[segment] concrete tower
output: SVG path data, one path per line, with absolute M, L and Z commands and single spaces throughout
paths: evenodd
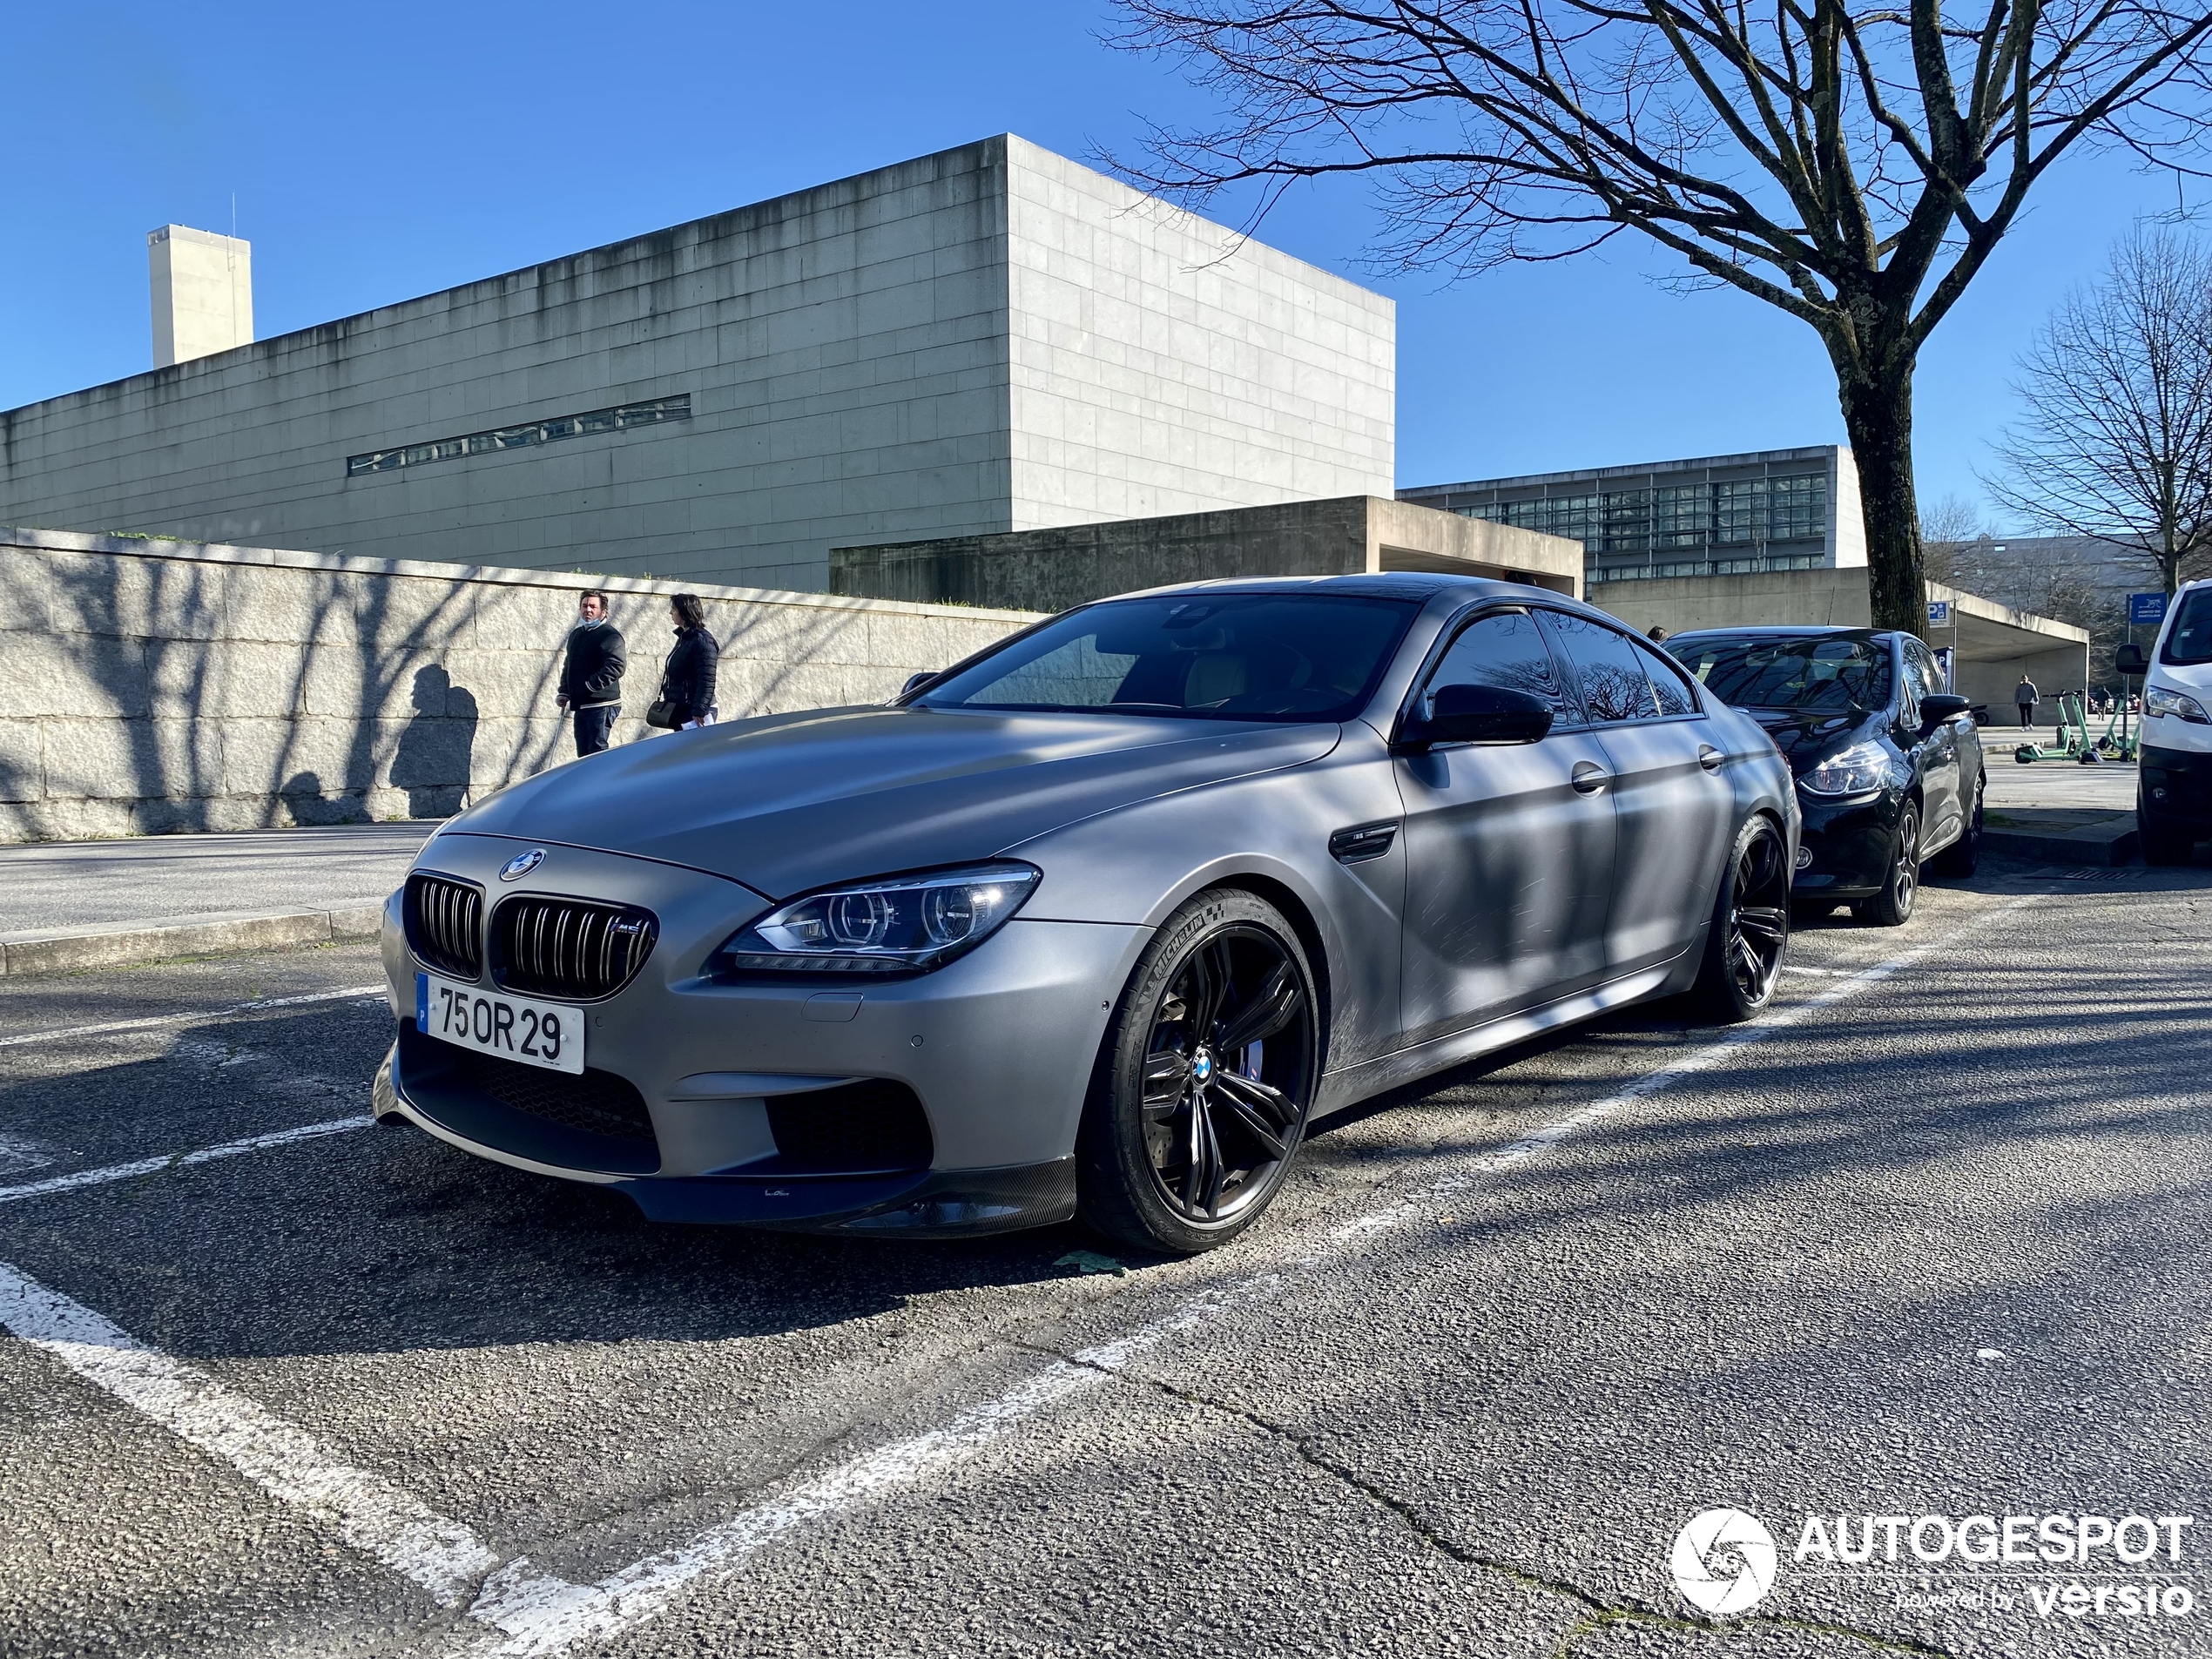
M 249 241 L 172 224 L 148 233 L 154 366 L 158 368 L 227 350 L 253 341 Z

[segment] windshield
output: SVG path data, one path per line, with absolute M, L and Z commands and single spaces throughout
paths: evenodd
M 2161 654 L 2161 661 L 2170 665 L 2195 665 L 2212 662 L 2212 588 L 2199 587 L 2182 596 L 2177 610 Z
M 1665 644 L 1710 691 L 1730 705 L 1825 711 L 1869 711 L 1887 706 L 1892 698 L 1891 652 L 1887 642 L 1833 637 L 1796 638 L 1687 635 Z
M 1070 612 L 927 690 L 914 701 L 927 707 L 1054 711 L 1081 711 L 1246 720 L 1345 719 L 1363 709 L 1419 606 L 1406 601 L 1311 593 L 1186 595 L 1110 601 Z

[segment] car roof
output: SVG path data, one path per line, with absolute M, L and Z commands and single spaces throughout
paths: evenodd
M 1581 607 L 1584 603 L 1564 594 L 1524 583 L 1478 577 L 1413 571 L 1382 571 L 1331 575 L 1218 578 L 1163 586 L 1108 597 L 1114 598 L 1151 597 L 1177 593 L 1258 593 L 1295 591 L 1338 593 L 1358 596 L 1424 600 L 1443 592 L 1461 591 L 1470 597 L 1494 595 L 1526 599 L 1534 595 Z
M 1804 625 L 1767 625 L 1722 626 L 1688 630 L 1668 636 L 1665 644 L 1710 636 L 1784 639 L 1788 638 L 1829 637 L 1852 638 L 1871 642 L 1895 638 L 1896 631 L 1840 625 L 1807 624 Z

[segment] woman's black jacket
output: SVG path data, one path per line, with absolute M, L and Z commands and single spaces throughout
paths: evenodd
M 719 649 L 711 634 L 702 628 L 678 628 L 677 643 L 666 659 L 660 697 L 671 705 L 678 725 L 705 717 L 714 707 Z

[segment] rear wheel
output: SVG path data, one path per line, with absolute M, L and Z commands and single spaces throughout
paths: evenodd
M 1959 839 L 1932 861 L 1932 867 L 1944 877 L 1960 879 L 1970 878 L 1977 873 L 1983 839 L 1985 781 L 1978 781 L 1970 814 L 1965 828 Z
M 1899 926 L 1909 921 L 1915 907 L 1919 880 L 1919 813 L 1917 803 L 1907 801 L 1901 813 L 1889 867 L 1883 888 L 1872 897 L 1858 901 L 1853 908 L 1860 921 L 1880 926 Z
M 1252 1224 L 1280 1188 L 1305 1130 L 1318 1070 L 1319 1033 L 1312 975 L 1297 934 L 1272 906 L 1241 890 L 1214 890 L 1194 897 L 1162 927 L 1138 964 L 1119 1004 L 1082 1122 L 1078 1147 L 1078 1211 L 1087 1225 L 1140 1249 L 1192 1253 L 1222 1244 Z
M 2190 863 L 2194 850 L 2194 838 L 2189 831 L 2154 813 L 2143 799 L 2139 787 L 2137 811 L 2139 837 L 2145 863 L 2155 866 L 2177 866 Z
M 1788 940 L 1791 923 L 1790 878 L 1786 844 L 1772 819 L 1756 814 L 1739 831 L 1717 899 L 1694 996 L 1708 1016 L 1720 1022 L 1738 1022 L 1754 1016 L 1771 1001 Z

